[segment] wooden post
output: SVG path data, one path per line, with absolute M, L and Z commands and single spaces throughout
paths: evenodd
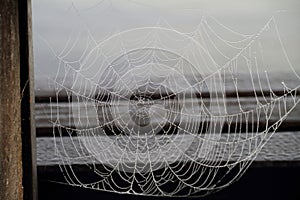
M 22 155 L 21 148 L 22 150 L 21 133 L 21 108 L 20 104 L 21 100 L 20 91 L 20 62 L 19 39 L 18 14 L 18 1 L 8 0 L 1 0 L 0 5 L 0 65 L 0 146 L 0 199 L 3 200 L 23 199 L 22 182 Z
M 31 30 L 31 1 L 5 0 L 0 0 L 0 199 L 7 200 L 36 199 L 36 177 L 35 144 L 35 137 L 33 115 L 33 72 L 32 53 Z
M 34 96 L 34 75 L 33 56 L 32 33 L 32 21 L 31 4 L 31 0 L 19 0 L 19 26 L 20 48 L 20 75 L 21 73 L 20 82 L 22 95 L 21 110 L 21 119 L 22 141 L 22 149 L 23 171 L 23 200 L 37 200 L 37 177 L 36 154 L 36 135 L 35 131 L 34 108 L 35 99 Z

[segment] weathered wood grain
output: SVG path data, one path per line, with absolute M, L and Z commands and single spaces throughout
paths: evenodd
M 19 200 L 23 199 L 22 180 L 22 154 L 21 150 L 22 146 L 21 137 L 21 115 L 20 98 L 21 100 L 20 91 L 20 63 L 19 38 L 18 1 L 8 0 L 1 0 L 0 5 L 0 65 L 0 146 L 0 199 L 5 200 Z
M 0 99 L 0 192 L 0 199 L 11 200 L 33 200 L 37 199 L 37 187 L 35 149 L 35 132 L 33 112 L 34 97 L 33 90 L 33 62 L 31 20 L 31 1 L 5 0 L 1 0 L 0 5 Z

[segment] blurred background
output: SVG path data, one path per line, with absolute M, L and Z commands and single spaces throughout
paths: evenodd
M 55 156 L 51 157 L 54 151 L 52 137 L 52 127 L 50 123 L 49 98 L 55 99 L 55 87 L 52 80 L 60 82 L 71 88 L 73 84 L 70 73 L 62 72 L 62 60 L 80 71 L 83 62 L 98 44 L 114 35 L 124 31 L 136 29 L 143 27 L 165 27 L 190 36 L 196 39 L 211 56 L 211 61 L 217 64 L 206 70 L 198 66 L 202 76 L 206 76 L 222 67 L 242 49 L 253 40 L 251 55 L 257 55 L 257 74 L 261 74 L 262 80 L 266 84 L 266 72 L 270 80 L 271 88 L 279 93 L 287 88 L 294 88 L 300 85 L 300 58 L 299 54 L 300 46 L 300 0 L 227 0 L 223 1 L 211 0 L 155 0 L 149 1 L 143 0 L 33 0 L 33 33 L 36 101 L 36 118 L 38 149 L 39 195 L 40 199 L 81 199 L 85 198 L 128 199 L 152 198 L 148 197 L 130 196 L 89 190 L 60 184 L 55 182 L 64 182 L 57 163 Z M 300 178 L 300 139 L 299 135 L 300 125 L 300 110 L 298 105 L 279 131 L 289 134 L 283 134 L 265 149 L 264 154 L 266 158 L 254 163 L 240 181 L 220 192 L 206 198 L 209 199 L 300 199 L 300 193 L 297 188 Z M 248 66 L 243 60 L 238 60 L 237 78 L 239 79 L 239 89 L 247 97 L 245 107 L 253 104 L 248 93 L 251 89 L 249 82 Z M 113 50 L 118 43 L 114 40 L 108 41 L 103 51 L 110 49 L 112 54 L 117 53 Z M 230 40 L 233 46 L 241 49 L 232 48 L 223 44 Z M 270 89 L 268 84 L 261 89 L 265 91 Z M 93 70 L 88 75 L 96 74 L 98 69 Z M 202 38 L 198 33 L 207 33 Z M 234 105 L 236 101 L 231 99 L 230 104 Z M 140 46 L 143 47 L 143 38 L 141 38 Z M 192 50 L 186 55 L 192 57 Z M 267 159 L 270 154 L 272 162 Z M 86 176 L 83 170 L 81 176 Z M 173 45 L 170 41 L 167 46 Z M 259 80 L 257 75 L 255 81 Z

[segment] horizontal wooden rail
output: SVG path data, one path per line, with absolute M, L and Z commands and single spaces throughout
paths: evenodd
M 258 91 L 248 90 L 239 91 L 241 90 L 237 91 L 226 91 L 224 94 L 220 93 L 213 93 L 207 92 L 188 94 L 185 95 L 185 98 L 201 98 L 205 99 L 213 97 L 212 96 L 212 95 L 221 97 L 230 98 L 244 97 L 251 98 L 260 97 L 264 97 L 268 98 L 276 96 L 280 96 L 284 95 L 285 92 L 282 90 L 266 91 L 256 90 Z M 65 102 L 73 101 L 72 100 L 72 96 L 68 96 L 65 92 L 62 91 L 58 96 L 54 96 L 54 92 L 48 92 L 50 96 L 46 95 L 40 95 L 35 97 L 35 101 L 38 103 L 49 103 L 51 98 L 52 101 Z M 105 94 L 98 94 L 91 97 L 88 97 L 95 100 L 104 102 L 110 99 L 110 95 L 103 93 Z M 172 97 L 175 95 L 163 94 L 147 94 L 154 100 L 163 98 L 164 97 Z M 299 94 L 300 90 L 295 91 Z

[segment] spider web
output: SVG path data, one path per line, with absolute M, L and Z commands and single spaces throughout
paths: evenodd
M 253 34 L 241 34 L 222 24 L 212 16 L 203 16 L 201 21 L 194 31 L 187 33 L 179 32 L 164 20 L 159 20 L 154 26 L 137 28 L 119 31 L 103 40 L 97 42 L 89 31 L 83 31 L 74 37 L 70 37 L 62 51 L 55 55 L 59 62 L 57 74 L 53 82 L 56 93 L 56 99 L 51 99 L 51 120 L 54 136 L 63 145 L 56 145 L 56 152 L 61 160 L 61 169 L 68 184 L 98 190 L 153 196 L 204 196 L 228 186 L 241 176 L 290 112 L 300 102 L 297 93 L 300 85 L 290 88 L 282 82 L 282 94 L 278 95 L 272 90 L 272 83 L 267 71 L 263 75 L 259 72 L 268 65 L 264 58 L 263 43 L 266 34 L 271 32 L 276 35 L 284 58 L 299 81 L 299 77 L 288 58 L 282 43 L 274 17 L 270 18 L 258 32 Z M 255 100 L 255 106 L 248 106 L 241 94 L 244 82 Z M 76 168 L 75 163 L 84 164 L 89 171 L 92 181 L 81 176 Z M 85 43 L 85 47 L 78 57 L 74 59 L 74 50 L 79 43 Z M 66 148 L 63 132 L 66 132 L 72 143 L 72 148 Z M 67 97 L 67 103 L 59 102 L 61 97 Z M 86 39 L 81 40 L 83 34 Z

